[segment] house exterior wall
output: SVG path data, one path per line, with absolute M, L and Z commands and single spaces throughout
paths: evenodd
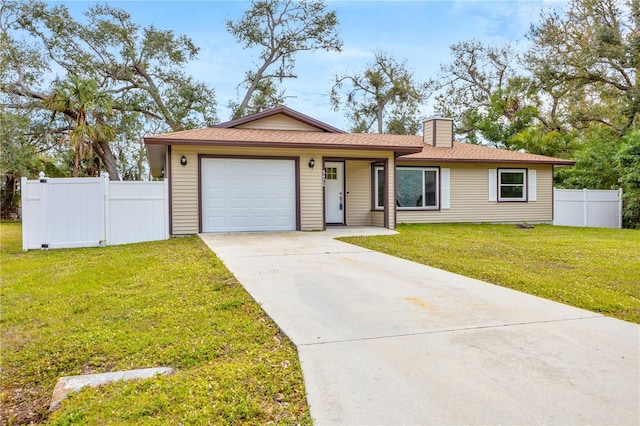
M 244 156 L 255 157 L 292 157 L 299 158 L 300 170 L 300 230 L 324 230 L 324 189 L 322 185 L 322 158 L 347 159 L 347 186 L 352 178 L 348 173 L 354 171 L 354 185 L 349 187 L 350 195 L 346 202 L 348 215 L 347 220 L 353 219 L 368 226 L 364 218 L 369 215 L 364 213 L 365 201 L 367 211 L 370 210 L 370 161 L 362 158 L 388 160 L 391 166 L 393 162 L 393 154 L 379 151 L 357 150 L 350 151 L 340 150 L 331 150 L 247 147 L 213 147 L 173 145 L 171 154 L 172 235 L 194 234 L 199 232 L 200 222 L 199 216 L 198 155 Z M 179 164 L 183 154 L 189 163 L 184 167 Z M 313 170 L 307 166 L 312 157 L 316 161 Z M 393 193 L 393 185 L 390 189 L 390 200 Z M 352 198 L 355 206 L 352 213 Z M 393 227 L 392 219 L 389 227 Z M 351 162 L 348 158 L 355 158 Z M 364 179 L 366 169 L 366 183 Z
M 450 208 L 437 211 L 397 211 L 397 223 L 440 223 L 473 222 L 551 222 L 553 218 L 553 169 L 551 165 L 478 164 L 442 163 L 399 162 L 398 166 L 439 166 L 445 168 L 450 168 Z M 489 170 L 499 168 L 526 168 L 530 170 L 536 170 L 536 201 L 520 202 L 503 202 L 489 201 Z
M 198 187 L 197 183 L 198 177 L 198 159 L 197 152 L 193 150 L 172 149 L 171 158 L 171 178 L 170 182 L 171 200 L 171 216 L 172 234 L 193 234 L 198 233 Z M 182 154 L 187 158 L 188 163 L 186 167 L 181 166 L 180 161 Z
M 366 161 L 354 161 L 346 161 L 346 214 L 346 224 L 349 226 L 371 226 L 371 169 L 370 162 Z
M 198 154 L 223 155 L 238 155 L 258 157 L 299 157 L 300 167 L 300 229 L 305 230 L 324 230 L 324 189 L 322 185 L 322 158 L 345 159 L 346 181 L 346 224 L 352 226 L 384 226 L 384 211 L 371 211 L 371 161 L 361 158 L 386 158 L 384 153 L 372 151 L 308 150 L 281 149 L 277 148 L 191 147 L 173 146 L 171 158 L 172 234 L 193 234 L 199 232 Z M 508 222 L 551 222 L 553 218 L 553 168 L 549 165 L 480 164 L 399 162 L 397 166 L 437 166 L 450 169 L 450 208 L 437 211 L 397 211 L 397 223 Z M 515 167 L 536 170 L 536 201 L 520 202 L 503 202 L 489 201 L 489 188 L 488 175 L 490 169 Z M 393 157 L 389 155 L 389 206 L 395 206 L 394 182 L 395 174 Z M 394 212 L 389 211 L 389 228 L 395 228 Z M 186 167 L 180 166 L 180 159 L 184 154 L 189 162 Z M 317 164 L 311 170 L 307 164 L 312 157 Z
M 380 227 L 384 227 L 384 216 L 383 212 L 379 211 L 372 211 L 371 214 L 371 226 Z
M 307 124 L 281 114 L 276 114 L 276 115 L 267 117 L 236 126 L 236 128 L 247 129 L 256 129 L 279 130 L 317 131 L 318 132 L 322 131 L 322 130 Z

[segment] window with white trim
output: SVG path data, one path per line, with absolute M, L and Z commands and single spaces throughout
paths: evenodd
M 497 179 L 498 201 L 502 202 L 515 201 L 527 201 L 527 169 L 497 169 Z
M 384 209 L 385 203 L 384 195 L 385 193 L 385 172 L 383 167 L 375 167 L 374 172 L 374 199 L 374 205 L 376 209 Z
M 421 209 L 430 210 L 439 208 L 439 169 L 436 167 L 397 167 L 396 172 L 396 205 L 399 210 L 406 209 Z M 383 168 L 376 166 L 374 176 L 374 194 L 375 198 L 374 203 L 376 209 L 380 209 L 384 208 L 384 185 L 385 185 Z

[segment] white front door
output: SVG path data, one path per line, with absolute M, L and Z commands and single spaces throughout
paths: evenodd
M 344 162 L 325 162 L 325 222 L 329 224 L 344 224 L 345 199 L 344 186 Z

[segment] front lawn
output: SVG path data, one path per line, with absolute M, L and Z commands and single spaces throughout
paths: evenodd
M 431 225 L 398 225 L 399 235 L 389 236 L 340 238 L 344 241 L 413 261 L 553 300 L 625 320 L 640 323 L 640 232 L 635 230 L 558 227 L 547 225 L 535 225 L 533 229 L 519 229 L 515 225 L 465 224 L 435 224 Z
M 306 424 L 311 422 L 306 400 L 302 374 L 295 348 L 219 260 L 197 237 L 177 238 L 165 241 L 98 248 L 21 252 L 20 224 L 1 223 L 0 244 L 2 285 L 0 291 L 1 322 L 0 423 L 103 424 Z M 133 382 L 121 382 L 95 389 L 88 389 L 63 401 L 61 409 L 49 415 L 48 404 L 56 381 L 61 376 L 133 369 L 170 365 L 179 371 L 173 376 Z

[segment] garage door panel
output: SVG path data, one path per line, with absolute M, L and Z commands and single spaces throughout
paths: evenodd
M 249 207 L 249 200 L 245 198 L 232 197 L 229 201 L 230 201 L 230 207 L 231 211 L 235 211 L 235 209 L 244 208 L 246 208 L 245 209 Z
M 206 158 L 202 160 L 202 232 L 266 231 L 273 230 L 296 230 L 296 193 L 295 164 L 294 160 L 241 159 Z
M 281 184 L 282 183 L 275 180 L 276 179 L 271 180 L 267 180 L 267 178 L 263 176 L 259 177 L 258 178 L 258 179 L 255 183 L 255 185 L 252 192 L 259 193 L 262 191 L 269 191 L 272 187 L 277 185 L 278 188 Z
M 253 207 L 257 213 L 260 209 L 266 209 L 275 208 L 276 204 L 275 200 L 274 200 L 267 198 L 262 197 L 260 198 L 256 198 L 252 200 L 253 206 Z

